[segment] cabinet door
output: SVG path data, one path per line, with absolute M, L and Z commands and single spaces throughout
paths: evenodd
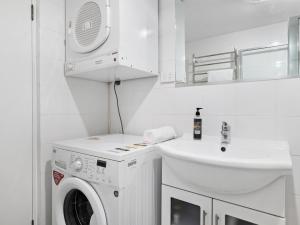
M 162 225 L 211 225 L 212 200 L 211 198 L 205 197 L 189 192 L 163 185 L 162 188 Z
M 216 200 L 213 200 L 213 225 L 285 225 L 285 219 L 283 218 L 260 212 L 250 209 L 235 205 Z

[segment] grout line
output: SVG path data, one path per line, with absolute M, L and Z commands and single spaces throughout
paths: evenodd
M 95 115 L 100 115 L 98 114 L 103 112 L 88 112 L 86 113 L 41 113 L 39 114 L 43 117 L 53 117 L 68 116 L 80 116 Z

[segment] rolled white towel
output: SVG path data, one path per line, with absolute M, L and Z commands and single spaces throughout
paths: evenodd
M 167 126 L 156 129 L 153 129 L 144 131 L 144 143 L 151 144 L 155 144 L 159 143 L 173 139 L 177 137 L 175 130 L 171 127 L 170 126 Z
M 208 82 L 216 82 L 225 81 L 229 81 L 233 80 L 234 70 L 232 69 L 223 69 L 225 70 L 221 70 L 209 71 L 208 74 Z

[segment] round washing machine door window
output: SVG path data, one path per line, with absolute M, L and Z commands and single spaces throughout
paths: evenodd
M 103 205 L 98 195 L 92 187 L 86 182 L 80 179 L 76 178 L 69 178 L 60 183 L 58 188 L 58 192 L 56 208 L 56 212 L 57 224 L 64 225 L 107 225 L 106 217 Z
M 87 198 L 81 191 L 75 189 L 73 190 L 72 190 L 67 194 L 65 198 L 63 210 L 64 210 L 64 214 L 66 225 L 90 225 L 90 223 L 94 213 L 91 205 L 88 199 Z

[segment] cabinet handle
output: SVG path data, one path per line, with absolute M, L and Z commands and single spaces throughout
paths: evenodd
M 207 213 L 204 209 L 203 212 L 203 225 L 207 224 L 206 223 L 206 219 Z
M 215 225 L 219 225 L 219 220 L 220 218 L 216 213 L 215 218 Z

